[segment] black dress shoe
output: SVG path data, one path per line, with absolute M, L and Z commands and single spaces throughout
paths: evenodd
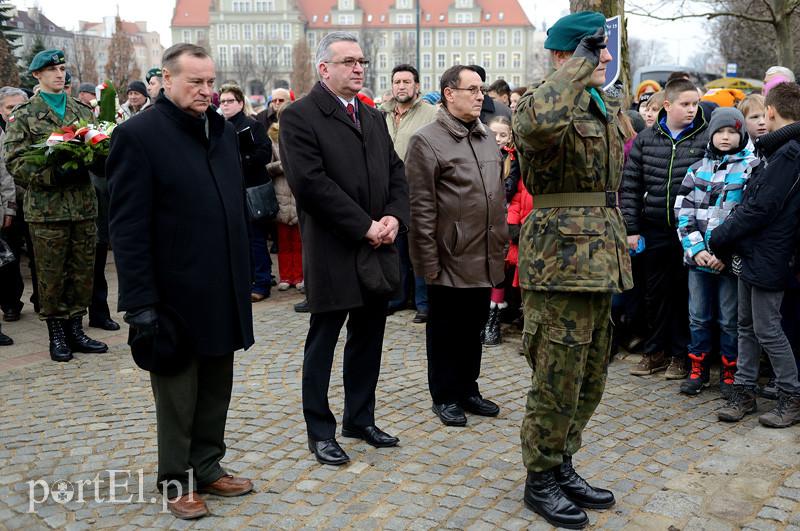
M 580 507 L 592 509 L 604 509 L 609 508 L 615 504 L 615 499 L 612 492 L 605 489 L 592 487 L 575 471 L 572 465 L 571 457 L 565 457 L 563 463 L 555 469 L 554 474 L 556 481 L 564 494 L 573 502 Z
M 413 319 L 414 324 L 415 323 L 426 323 L 428 319 L 428 312 L 418 311 L 415 315 Z
M 500 410 L 498 406 L 493 402 L 483 398 L 479 395 L 475 395 L 462 400 L 459 403 L 463 409 L 471 413 L 482 416 L 494 417 L 498 415 Z
M 316 441 L 309 439 L 308 445 L 309 449 L 315 456 L 318 462 L 322 464 L 333 465 L 342 465 L 350 461 L 349 457 L 339 445 L 335 439 L 331 438 L 323 441 Z
M 384 432 L 373 425 L 364 427 L 342 427 L 342 436 L 345 437 L 361 439 L 373 446 L 377 448 L 394 447 L 399 443 L 399 439 Z
M 21 316 L 21 309 L 10 309 L 3 311 L 3 321 L 10 322 L 19 321 Z
M 109 317 L 100 317 L 96 318 L 90 318 L 89 323 L 90 327 L 98 328 L 109 331 L 113 331 L 120 330 L 120 325 Z
M 528 472 L 524 493 L 524 502 L 527 507 L 544 518 L 549 523 L 554 526 L 570 529 L 582 529 L 588 525 L 589 519 L 586 513 L 565 496 L 555 479 L 553 469 L 542 472 Z
M 1 332 L 0 333 L 0 346 L 8 346 L 13 345 L 14 342 L 13 339 L 6 335 Z
M 310 312 L 310 308 L 307 299 L 304 299 L 303 301 L 294 305 L 294 311 L 298 313 L 308 313 Z
M 70 318 L 66 325 L 66 337 L 68 345 L 73 352 L 92 353 L 104 353 L 108 351 L 108 347 L 105 343 L 89 338 L 82 329 L 82 316 L 77 316 Z
M 467 420 L 464 411 L 457 403 L 450 403 L 448 404 L 433 404 L 432 410 L 440 419 L 443 424 L 447 426 L 466 426 Z

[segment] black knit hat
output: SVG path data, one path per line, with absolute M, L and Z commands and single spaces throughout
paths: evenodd
M 146 98 L 148 97 L 147 88 L 143 82 L 138 80 L 130 82 L 126 90 L 126 94 L 132 91 L 137 92 L 141 94 Z

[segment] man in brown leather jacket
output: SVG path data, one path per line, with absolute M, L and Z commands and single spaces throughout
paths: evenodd
M 467 423 L 464 410 L 483 416 L 495 416 L 500 412 L 497 405 L 481 397 L 478 386 L 482 348 L 480 333 L 488 315 L 490 288 L 503 281 L 504 247 L 508 237 L 505 215 L 501 156 L 492 134 L 479 118 L 484 95 L 480 76 L 475 68 L 458 65 L 447 70 L 441 77 L 442 108 L 437 113 L 436 121 L 422 128 L 411 138 L 406 157 L 406 175 L 409 182 L 412 226 L 408 237 L 414 271 L 423 276 L 428 284 L 429 314 L 426 330 L 429 384 L 434 411 L 445 425 L 463 426 Z

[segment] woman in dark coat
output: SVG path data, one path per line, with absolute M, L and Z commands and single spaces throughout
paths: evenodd
M 250 106 L 246 104 L 243 92 L 238 85 L 226 84 L 220 90 L 220 109 L 224 117 L 233 124 L 239 138 L 239 147 L 246 188 L 266 184 L 269 179 L 266 168 L 271 159 L 272 153 L 271 142 L 262 124 L 245 113 Z M 270 296 L 272 276 L 271 271 L 272 267 L 271 258 L 267 250 L 266 239 L 267 231 L 263 222 L 251 222 L 249 231 L 251 263 L 251 302 L 258 302 Z

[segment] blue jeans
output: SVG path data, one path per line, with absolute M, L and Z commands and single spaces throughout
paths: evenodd
M 428 313 L 428 301 L 427 286 L 424 277 L 414 276 L 415 286 L 415 306 L 417 312 Z
M 271 271 L 272 265 L 270 256 L 267 250 L 266 241 L 266 232 L 262 226 L 251 222 L 249 234 L 251 265 L 251 279 L 252 283 L 251 292 L 266 295 L 270 293 L 272 276 Z
M 689 311 L 691 336 L 689 346 L 689 352 L 693 354 L 710 353 L 712 346 L 712 325 L 716 313 L 720 331 L 720 346 L 721 354 L 729 360 L 736 360 L 738 351 L 737 317 L 738 299 L 737 278 L 729 274 L 714 274 L 690 268 L 688 276 L 689 288 Z

